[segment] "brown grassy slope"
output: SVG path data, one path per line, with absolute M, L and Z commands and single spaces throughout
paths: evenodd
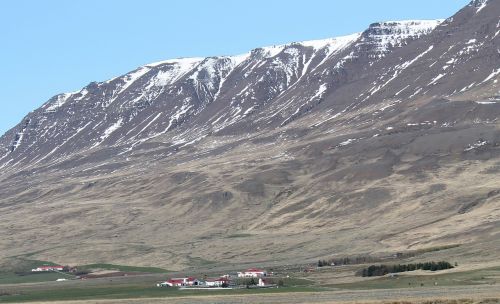
M 241 136 L 210 137 L 169 157 L 163 156 L 161 146 L 137 152 L 133 157 L 115 161 L 95 160 L 95 155 L 85 155 L 86 161 L 67 160 L 3 175 L 0 182 L 1 198 L 0 229 L 6 233 L 0 241 L 2 258 L 31 253 L 38 259 L 77 264 L 100 262 L 135 265 L 155 265 L 177 270 L 189 266 L 214 266 L 230 263 L 240 266 L 247 263 L 268 264 L 314 261 L 319 257 L 347 254 L 389 252 L 460 243 L 465 245 L 450 253 L 472 263 L 487 264 L 494 260 L 499 248 L 500 189 L 498 185 L 500 133 L 497 124 L 465 122 L 454 126 L 409 126 L 397 122 L 390 128 L 374 122 L 369 128 L 346 126 L 342 121 L 316 128 L 303 128 L 316 118 L 312 117 L 282 130 Z M 472 145 L 484 137 L 488 145 L 465 151 Z M 368 108 L 364 113 L 351 113 L 354 118 L 377 110 Z

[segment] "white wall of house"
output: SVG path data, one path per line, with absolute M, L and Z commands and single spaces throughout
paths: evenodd
M 245 278 L 255 278 L 260 277 L 267 276 L 267 272 L 263 271 L 261 272 L 238 272 L 238 277 Z
M 45 268 L 37 267 L 39 268 L 35 268 L 30 271 L 35 272 L 51 271 L 58 270 L 56 271 L 61 271 L 65 268 L 63 267 L 55 267 Z
M 221 280 L 208 280 L 205 282 L 205 286 L 210 287 L 223 287 L 221 286 L 225 283 L 229 283 L 229 282 Z

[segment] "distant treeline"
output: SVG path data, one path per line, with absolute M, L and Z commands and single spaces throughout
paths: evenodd
M 409 271 L 420 270 L 418 269 L 425 270 L 435 271 L 454 268 L 449 262 L 441 261 L 439 262 L 435 262 L 415 263 L 409 264 L 387 265 L 372 265 L 359 271 L 357 274 L 365 277 L 378 276 L 382 276 L 391 273 L 396 273 Z
M 361 264 L 378 263 L 391 260 L 397 259 L 401 259 L 412 258 L 425 253 L 432 252 L 440 251 L 455 248 L 461 246 L 457 244 L 451 244 L 453 245 L 448 245 L 432 247 L 428 248 L 403 252 L 399 252 L 394 254 L 382 256 L 363 255 L 363 254 L 355 256 L 349 256 L 337 258 L 323 259 L 318 260 L 317 266 L 320 267 L 329 266 L 354 265 Z
M 329 266 L 352 265 L 360 264 L 375 263 L 379 262 L 382 260 L 380 257 L 376 257 L 367 255 L 363 256 L 356 256 L 350 257 L 334 258 L 328 259 L 318 260 L 317 266 L 320 267 Z

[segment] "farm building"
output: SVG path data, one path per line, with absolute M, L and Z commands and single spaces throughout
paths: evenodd
M 238 272 L 238 277 L 243 278 L 252 278 L 263 277 L 267 276 L 267 272 L 264 270 L 263 270 L 256 268 L 250 268 L 243 272 Z
M 191 286 L 195 286 L 202 285 L 200 281 L 193 277 L 188 277 L 184 278 L 172 278 L 164 282 L 158 283 L 157 286 L 160 287 L 168 287 L 166 286 L 173 287 Z
M 205 285 L 208 287 L 222 287 L 225 285 L 229 285 L 230 281 L 228 278 L 224 277 L 219 277 L 221 278 L 209 278 L 205 280 Z
M 40 266 L 31 270 L 32 272 L 36 272 L 53 271 L 62 271 L 64 270 L 64 266 L 54 265 L 50 266 Z

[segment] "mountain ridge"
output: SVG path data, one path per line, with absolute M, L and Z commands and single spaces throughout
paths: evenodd
M 171 70 L 161 71 L 152 79 L 152 84 L 144 91 L 157 86 L 164 87 L 174 83 L 191 72 L 190 79 L 196 80 L 195 69 L 204 70 L 210 74 L 216 73 L 211 78 L 220 78 L 219 87 L 215 93 L 211 93 L 215 100 L 225 80 L 224 74 L 230 74 L 236 67 L 255 56 L 260 56 L 265 59 L 272 58 L 283 52 L 294 51 L 294 47 L 299 46 L 312 49 L 312 53 L 325 52 L 323 59 L 327 58 L 336 52 L 340 51 L 361 38 L 362 43 L 374 38 L 374 45 L 376 49 L 373 56 L 376 60 L 382 58 L 387 49 L 401 45 L 405 40 L 414 39 L 428 33 L 443 20 L 410 20 L 408 21 L 394 21 L 373 24 L 364 32 L 340 37 L 289 43 L 281 45 L 256 48 L 247 53 L 231 56 L 219 56 L 172 59 L 146 64 L 137 68 L 126 74 L 99 83 L 93 82 L 79 91 L 57 94 L 41 106 L 45 114 L 53 114 L 70 99 L 74 102 L 82 102 L 89 92 L 89 88 L 102 86 L 116 82 L 123 82 L 122 86 L 117 88 L 118 92 L 113 92 L 113 96 L 107 100 L 103 106 L 105 108 L 111 104 L 132 85 L 142 77 L 158 68 L 170 66 Z M 18 148 L 24 137 L 22 128 L 11 145 L 11 153 Z M 305 75 L 310 64 L 313 59 L 312 57 L 306 62 L 304 53 L 301 76 Z M 107 138 L 118 122 L 123 120 L 117 119 L 115 123 L 110 125 L 104 132 L 103 137 Z M 228 65 L 219 71 L 212 66 L 219 64 Z M 173 121 L 171 120 L 163 133 L 167 132 Z M 133 106 L 137 98 L 127 102 Z M 292 77 L 293 71 L 288 71 L 287 77 Z M 378 27 L 376 34 L 372 31 L 374 26 Z M 215 84 L 209 84 L 213 91 Z M 181 110 L 176 116 L 184 114 Z M 392 37 L 386 41 L 384 37 Z M 297 77 L 297 82 L 302 77 Z M 379 27 L 383 24 L 384 28 Z

